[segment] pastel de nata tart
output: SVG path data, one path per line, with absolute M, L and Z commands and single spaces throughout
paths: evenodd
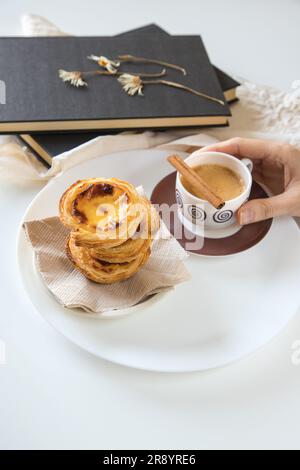
M 60 218 L 64 225 L 76 231 L 77 241 L 81 246 L 92 247 L 101 245 L 107 247 L 112 247 L 121 244 L 135 234 L 141 222 L 147 215 L 147 205 L 137 192 L 134 186 L 127 182 L 114 178 L 93 178 L 91 179 L 78 181 L 65 191 L 61 198 L 59 206 Z
M 134 238 L 130 238 L 120 245 L 115 246 L 110 248 L 102 248 L 101 246 L 98 248 L 89 248 L 93 257 L 97 258 L 110 263 L 121 263 L 125 262 L 132 261 L 141 253 L 147 251 L 151 246 L 151 239 L 147 238 L 136 238 L 132 237 Z M 76 244 L 76 236 L 74 240 Z
M 143 252 L 149 248 L 160 226 L 160 218 L 156 210 L 147 199 L 143 198 L 143 203 L 146 204 L 147 209 L 147 213 L 139 225 L 134 235 L 121 244 L 110 247 L 104 246 L 101 244 L 98 246 L 94 246 L 91 250 L 92 255 L 108 262 L 116 263 L 133 260 L 139 253 Z M 77 232 L 73 232 L 74 241 L 78 246 L 82 246 L 81 242 L 78 238 Z
M 80 272 L 86 277 L 95 282 L 103 284 L 111 284 L 117 282 L 123 281 L 131 277 L 145 264 L 149 257 L 151 252 L 150 247 L 143 251 L 136 257 L 130 261 L 119 263 L 110 263 L 101 259 L 96 257 L 93 253 L 93 250 L 89 248 L 77 246 L 75 241 L 71 234 L 67 242 L 66 252 L 69 259 Z
M 71 230 L 66 245 L 66 254 L 75 267 L 85 276 L 92 281 L 103 284 L 110 284 L 126 280 L 135 274 L 147 261 L 150 255 L 152 242 L 160 226 L 160 218 L 157 212 L 148 199 L 140 195 L 130 183 L 113 178 L 94 178 L 82 181 L 78 181 L 65 191 L 61 198 L 59 208 L 61 221 Z

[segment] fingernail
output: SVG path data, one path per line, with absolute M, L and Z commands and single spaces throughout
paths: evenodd
M 239 218 L 240 225 L 246 225 L 251 223 L 255 221 L 255 214 L 253 210 L 251 209 L 246 209 L 248 210 L 244 210 L 240 211 Z

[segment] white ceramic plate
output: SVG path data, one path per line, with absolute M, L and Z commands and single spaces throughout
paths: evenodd
M 300 230 L 291 218 L 282 218 L 275 221 L 266 238 L 254 247 L 240 254 L 219 258 L 200 257 L 191 255 L 186 264 L 193 277 L 189 282 L 177 286 L 174 290 L 128 310 L 124 310 L 121 317 L 101 320 L 61 307 L 44 286 L 34 267 L 32 250 L 20 229 L 18 244 L 18 258 L 21 275 L 27 292 L 36 309 L 53 327 L 78 346 L 102 358 L 128 366 L 147 370 L 172 372 L 203 370 L 225 365 L 241 358 L 256 350 L 278 334 L 294 314 L 299 306 L 300 252 Z M 85 162 L 50 182 L 35 198 L 24 216 L 25 220 L 37 219 L 56 215 L 60 196 L 69 185 L 78 179 L 97 176 L 118 177 L 143 186 L 148 196 L 159 180 L 171 171 L 166 159 L 166 151 L 145 150 L 118 153 Z

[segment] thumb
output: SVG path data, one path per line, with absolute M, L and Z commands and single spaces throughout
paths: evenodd
M 252 200 L 243 205 L 238 211 L 237 216 L 238 221 L 240 225 L 245 225 L 256 222 L 264 220 L 278 216 L 289 214 L 291 205 L 289 199 L 286 194 L 282 194 L 271 198 L 261 199 Z

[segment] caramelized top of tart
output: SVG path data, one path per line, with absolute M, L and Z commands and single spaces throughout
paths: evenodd
M 125 191 L 117 186 L 113 186 L 107 183 L 93 183 L 77 195 L 72 204 L 72 214 L 77 218 L 79 222 L 87 225 L 90 229 L 107 230 L 113 229 L 118 227 L 126 217 L 128 204 L 128 197 Z

